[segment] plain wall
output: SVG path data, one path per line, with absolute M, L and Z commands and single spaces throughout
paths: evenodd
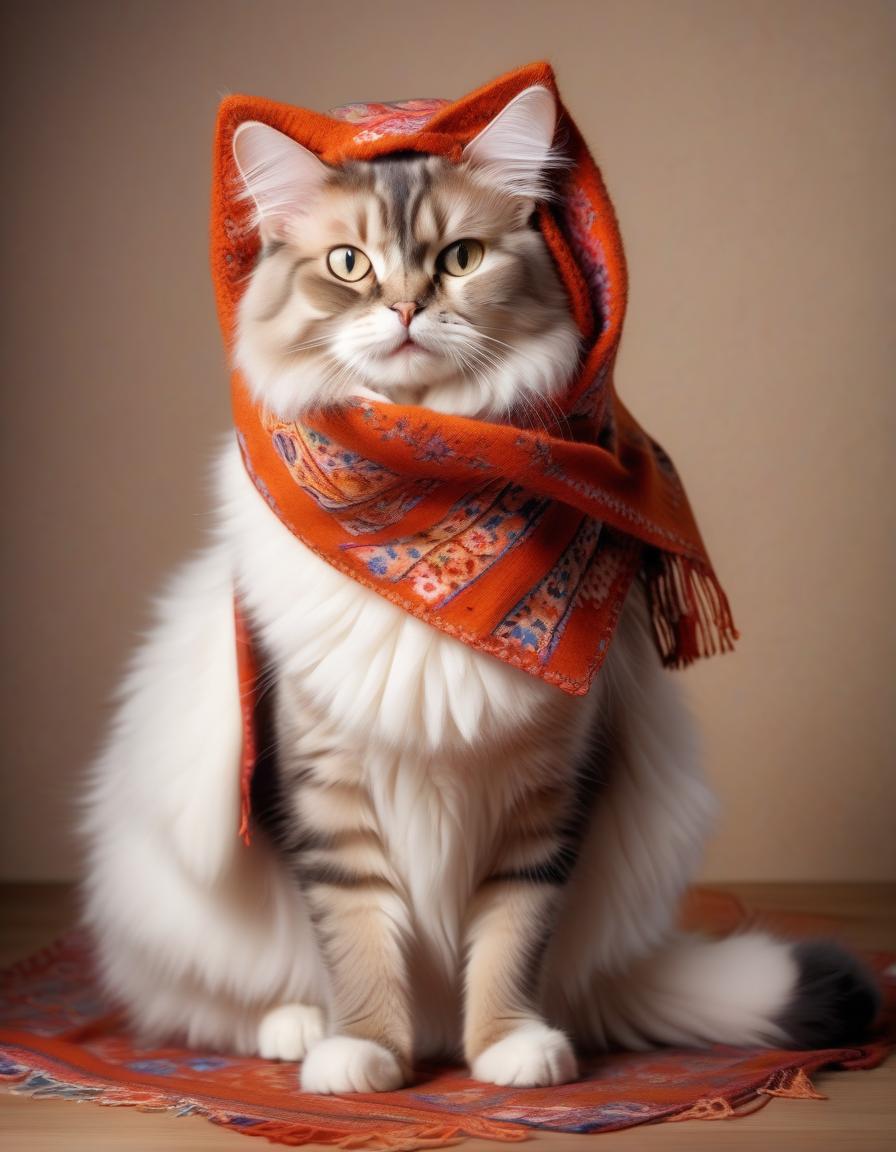
M 892 494 L 896 150 L 895 5 L 825 0 L 424 3 L 264 2 L 69 2 L 5 5 L 2 123 L 4 165 L 2 355 L 3 723 L 1 876 L 67 878 L 77 867 L 71 832 L 84 767 L 98 744 L 122 662 L 147 618 L 148 598 L 174 563 L 198 543 L 209 522 L 205 475 L 209 449 L 228 426 L 228 382 L 207 267 L 207 219 L 212 129 L 219 96 L 240 91 L 322 109 L 354 100 L 461 94 L 508 69 L 540 57 L 552 60 L 566 101 L 593 148 L 617 205 L 630 264 L 631 300 L 617 380 L 622 396 L 678 463 L 744 637 L 736 653 L 682 673 L 704 730 L 707 765 L 724 805 L 704 874 L 713 879 L 896 879 L 893 667 L 894 520 Z

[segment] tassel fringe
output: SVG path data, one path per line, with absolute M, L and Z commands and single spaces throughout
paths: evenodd
M 805 1068 L 799 1066 L 780 1070 L 770 1076 L 766 1084 L 758 1091 L 769 1096 L 786 1098 L 823 1100 L 827 1098 L 815 1088 Z
M 732 650 L 739 634 L 734 624 L 728 600 L 712 569 L 704 563 L 685 556 L 651 548 L 646 555 L 644 567 L 654 634 L 664 665 L 681 669 L 699 658 Z
M 797 1099 L 826 1100 L 825 1096 L 816 1090 L 805 1068 L 796 1066 L 775 1070 L 763 1085 L 749 1089 L 735 1098 L 716 1097 L 699 1099 L 690 1108 L 666 1118 L 669 1123 L 693 1120 L 721 1120 L 734 1119 L 759 1110 L 774 1097 Z
M 472 1137 L 499 1142 L 522 1142 L 531 1138 L 529 1131 L 516 1125 L 492 1121 L 472 1115 L 460 1123 L 413 1124 L 396 1131 L 366 1132 L 338 1126 L 264 1119 L 216 1109 L 195 1098 L 175 1098 L 167 1093 L 134 1086 L 65 1081 L 44 1070 L 32 1070 L 20 1065 L 6 1064 L 0 1073 L 0 1083 L 12 1093 L 43 1099 L 64 1099 L 110 1107 L 131 1107 L 144 1112 L 167 1112 L 179 1116 L 201 1116 L 218 1126 L 237 1134 L 261 1137 L 272 1143 L 294 1147 L 311 1144 L 370 1152 L 408 1152 L 452 1146 Z

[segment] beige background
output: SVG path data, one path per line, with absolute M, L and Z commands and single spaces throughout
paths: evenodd
M 209 447 L 228 424 L 227 380 L 205 259 L 211 135 L 217 99 L 240 90 L 322 109 L 352 100 L 460 94 L 511 67 L 543 56 L 553 60 L 564 95 L 602 165 L 620 215 L 631 268 L 631 305 L 618 378 L 623 396 L 680 464 L 743 633 L 738 653 L 683 674 L 703 725 L 709 768 L 725 807 L 704 871 L 712 879 L 894 879 L 894 621 L 893 396 L 896 148 L 896 7 L 883 3 L 772 2 L 396 3 L 286 2 L 68 3 L 6 5 L 2 116 L 4 170 L 3 436 L 3 784 L 0 876 L 52 878 L 73 874 L 77 857 L 69 833 L 83 767 L 99 739 L 120 664 L 146 618 L 146 601 L 168 567 L 197 542 L 208 521 L 204 476 Z

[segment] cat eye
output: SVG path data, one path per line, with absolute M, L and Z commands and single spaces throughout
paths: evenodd
M 484 251 L 483 245 L 479 241 L 472 239 L 464 239 L 456 242 L 445 248 L 440 254 L 437 262 L 440 268 L 450 275 L 457 277 L 466 276 L 477 268 L 483 259 Z
M 370 270 L 371 263 L 368 257 L 359 249 L 349 246 L 341 246 L 330 251 L 327 258 L 328 267 L 334 276 L 343 281 L 356 282 L 364 278 Z

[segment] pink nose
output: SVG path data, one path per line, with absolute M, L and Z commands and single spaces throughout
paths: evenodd
M 410 301 L 399 301 L 391 305 L 391 309 L 397 313 L 405 327 L 409 327 L 412 318 L 417 310 L 417 306 L 416 302 Z

